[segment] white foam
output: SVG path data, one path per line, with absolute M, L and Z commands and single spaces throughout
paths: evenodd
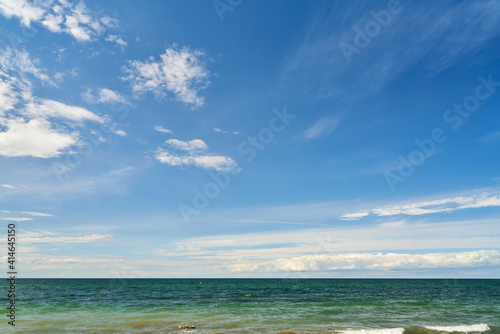
M 425 328 L 433 330 L 443 331 L 450 332 L 462 332 L 466 333 L 471 332 L 482 332 L 490 330 L 489 326 L 485 324 L 476 324 L 472 325 L 452 326 L 425 326 Z
M 371 329 L 351 330 L 347 330 L 339 331 L 339 333 L 344 334 L 403 334 L 403 333 L 405 329 L 403 328 L 385 328 L 383 329 Z

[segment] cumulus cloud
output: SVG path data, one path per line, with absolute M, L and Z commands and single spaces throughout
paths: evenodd
M 122 52 L 124 49 L 124 47 L 127 47 L 128 43 L 125 41 L 120 37 L 116 35 L 109 35 L 104 39 L 107 41 L 114 42 L 122 47 Z
M 22 157 L 29 156 L 43 158 L 47 158 L 58 157 L 62 152 L 66 148 L 77 143 L 76 135 L 62 131 L 53 129 L 49 121 L 42 119 L 34 119 L 26 121 L 21 118 L 2 120 L 3 125 L 8 129 L 4 132 L 0 132 L 0 155 L 8 157 Z
M 11 56 L 5 56 L 5 51 L 0 57 L 0 155 L 8 157 L 28 157 L 49 158 L 58 157 L 71 146 L 79 143 L 79 135 L 74 131 L 75 126 L 82 126 L 85 121 L 104 123 L 104 118 L 84 108 L 48 99 L 41 99 L 31 95 L 32 84 L 30 80 L 24 77 L 24 73 L 30 73 L 44 82 L 46 76 L 37 67 L 37 63 L 24 60 L 29 59 L 29 55 L 20 54 L 22 66 L 18 64 L 8 69 Z M 3 71 L 5 69 L 15 72 L 11 75 Z
M 286 258 L 254 263 L 239 263 L 228 266 L 227 270 L 231 272 L 274 272 L 303 271 L 327 271 L 350 270 L 396 270 L 407 269 L 411 270 L 445 268 L 469 268 L 492 267 L 496 268 L 500 267 L 500 252 L 495 250 L 482 250 L 478 251 L 455 253 L 402 254 L 392 253 L 378 254 L 364 253 L 338 254 L 324 254 L 300 256 L 286 259 Z
M 44 16 L 45 10 L 36 6 L 36 5 L 30 3 L 25 0 L 0 0 L 0 11 L 5 17 L 9 18 L 14 17 L 19 19 L 24 26 L 30 26 L 31 22 L 38 21 Z
M 175 139 L 170 139 L 164 142 L 167 148 L 185 152 L 182 154 L 172 154 L 166 149 L 162 148 L 158 148 L 155 158 L 162 163 L 172 166 L 187 166 L 191 165 L 207 169 L 211 169 L 219 171 L 223 171 L 238 170 L 239 168 L 237 163 L 231 158 L 226 156 L 216 155 L 206 153 L 208 147 L 204 141 L 199 139 L 195 139 L 190 141 L 183 141 Z
M 496 193 L 484 193 L 472 196 L 461 196 L 437 200 L 417 202 L 400 205 L 382 207 L 356 213 L 351 213 L 342 215 L 341 218 L 346 220 L 359 219 L 365 217 L 370 213 L 379 216 L 383 216 L 406 215 L 413 216 L 433 213 L 450 212 L 458 210 L 473 208 L 496 207 L 500 206 L 500 194 Z
M 237 169 L 237 164 L 234 160 L 229 157 L 224 156 L 206 155 L 202 155 L 182 156 L 170 154 L 169 152 L 160 150 L 155 157 L 161 162 L 172 166 L 193 165 L 201 168 L 217 170 L 218 171 L 228 171 Z
M 195 139 L 187 142 L 175 139 L 170 139 L 166 141 L 165 140 L 165 144 L 175 149 L 191 152 L 200 151 L 204 151 L 208 149 L 208 147 L 204 141 L 199 139 Z
M 129 104 L 126 98 L 120 94 L 114 91 L 107 88 L 101 88 L 94 94 L 89 88 L 84 94 L 83 92 L 82 97 L 86 102 L 91 103 L 114 104 L 118 103 Z
M 155 126 L 154 129 L 159 132 L 172 134 L 173 132 L 171 130 L 163 128 L 162 126 Z
M 38 22 L 47 29 L 54 33 L 66 33 L 72 36 L 79 42 L 85 42 L 94 40 L 96 36 L 100 35 L 105 31 L 105 27 L 116 27 L 118 21 L 107 16 L 99 18 L 89 11 L 83 1 L 79 1 L 77 4 L 64 0 L 54 1 L 38 1 L 14 0 L 0 0 L 0 14 L 8 18 L 16 18 L 25 26 L 29 27 L 32 22 Z
M 210 72 L 206 68 L 205 54 L 197 50 L 193 51 L 186 47 L 179 50 L 172 48 L 166 49 L 165 53 L 160 55 L 159 60 L 152 57 L 145 61 L 130 61 L 128 65 L 123 68 L 125 75 L 122 79 L 130 82 L 133 91 L 138 94 L 142 94 L 148 92 L 152 92 L 158 100 L 167 96 L 167 92 L 175 95 L 177 100 L 196 107 L 203 105 L 205 98 L 197 96 L 199 91 L 206 88 L 210 83 L 209 76 Z
M 321 119 L 317 121 L 314 125 L 309 128 L 303 133 L 303 137 L 307 139 L 313 139 L 318 137 L 324 134 L 327 134 L 331 132 L 337 128 L 339 122 L 338 119 L 330 118 L 321 118 Z
M 58 157 L 64 150 L 78 142 L 78 135 L 60 124 L 55 127 L 48 119 L 65 120 L 75 122 L 89 121 L 104 122 L 101 117 L 81 107 L 68 105 L 54 100 L 30 98 L 30 102 L 26 103 L 17 107 L 17 114 L 11 113 L 6 117 L 6 112 L 13 110 L 14 106 L 20 103 L 19 97 L 24 100 L 15 90 L 12 84 L 0 78 L 0 100 L 6 103 L 0 111 L 0 155 L 8 157 L 24 157 L 29 156 L 43 158 Z

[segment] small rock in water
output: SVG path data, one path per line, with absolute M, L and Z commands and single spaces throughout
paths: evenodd
M 190 325 L 182 325 L 177 328 L 181 329 L 194 329 L 197 327 Z

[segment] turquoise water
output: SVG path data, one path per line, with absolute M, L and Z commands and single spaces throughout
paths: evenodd
M 288 331 L 299 333 L 332 333 L 365 334 L 431 334 L 459 332 L 500 334 L 500 280 L 423 280 L 385 279 L 377 280 L 355 279 L 309 279 L 305 280 L 281 279 L 21 279 L 17 281 L 16 327 L 7 326 L 6 309 L 2 311 L 3 322 L 1 326 L 5 333 L 217 333 L 276 333 Z M 196 326 L 196 329 L 178 329 L 184 325 Z

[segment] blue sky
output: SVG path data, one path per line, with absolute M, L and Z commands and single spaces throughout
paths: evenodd
M 499 67 L 500 7 L 498 1 L 369 1 L 350 3 L 339 1 L 146 1 L 0 1 L 0 221 L 17 223 L 19 272 L 21 277 L 498 277 L 500 273 L 500 156 L 500 75 Z

